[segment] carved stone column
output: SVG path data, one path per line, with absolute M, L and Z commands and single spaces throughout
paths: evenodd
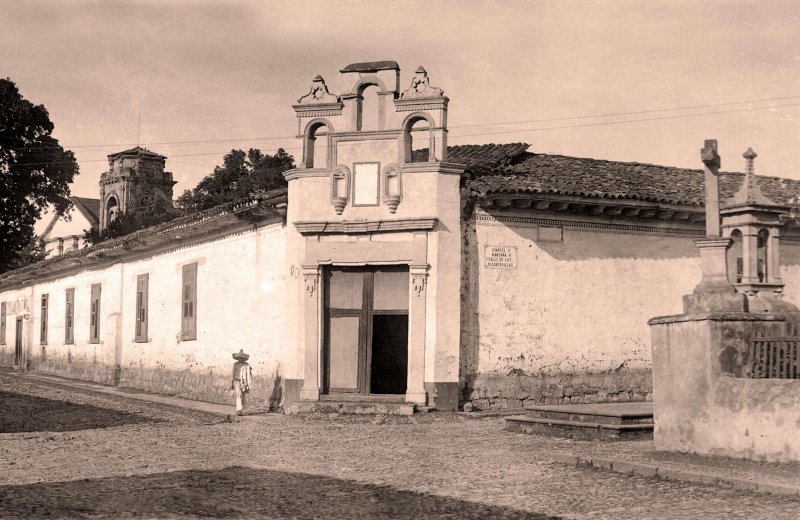
M 779 249 L 780 243 L 780 235 L 779 228 L 772 229 L 768 239 L 767 250 L 767 273 L 768 277 L 766 281 L 768 284 L 783 285 L 781 276 L 780 257 L 780 253 Z
M 319 383 L 320 375 L 320 343 L 319 339 L 320 319 L 319 309 L 320 303 L 320 274 L 318 265 L 303 265 L 302 271 L 304 286 L 301 307 L 303 313 L 302 318 L 304 329 L 304 379 L 303 386 L 300 391 L 300 400 L 318 401 L 320 393 Z
M 427 405 L 427 395 L 424 388 L 425 358 L 426 301 L 428 270 L 428 265 L 410 265 L 410 274 L 409 331 L 408 360 L 408 368 L 406 400 L 423 406 Z

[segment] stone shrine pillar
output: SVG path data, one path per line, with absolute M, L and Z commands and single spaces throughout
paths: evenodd
M 789 209 L 776 204 L 761 193 L 753 169 L 754 151 L 746 151 L 747 171 L 740 190 L 732 199 L 720 206 L 717 179 L 720 161 L 715 140 L 708 140 L 701 151 L 706 183 L 706 237 L 695 241 L 701 256 L 702 278 L 692 294 L 684 296 L 684 314 L 651 318 L 654 399 L 655 443 L 656 449 L 774 461 L 800 460 L 800 440 L 795 425 L 800 423 L 800 379 L 789 379 L 783 367 L 788 358 L 775 363 L 775 352 L 790 355 L 781 345 L 788 335 L 796 333 L 800 312 L 796 307 L 780 300 L 781 284 L 778 242 L 782 215 Z M 737 240 L 741 247 L 729 248 Z M 761 351 L 765 347 L 771 350 L 769 355 Z

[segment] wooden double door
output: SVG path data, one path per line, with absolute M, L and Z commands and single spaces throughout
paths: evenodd
M 407 388 L 408 368 L 408 331 L 409 271 L 407 266 L 377 266 L 373 267 L 331 267 L 324 270 L 323 394 L 405 394 Z

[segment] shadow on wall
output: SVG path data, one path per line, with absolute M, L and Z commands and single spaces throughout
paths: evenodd
M 477 262 L 480 257 L 476 228 L 476 221 L 468 217 L 472 210 L 472 205 L 469 198 L 462 193 L 462 213 L 461 224 L 462 246 L 462 260 L 460 314 L 461 323 L 459 368 L 460 390 L 458 405 L 460 409 L 464 402 L 468 401 L 474 390 L 474 384 L 476 376 L 474 372 L 478 363 L 480 329 L 479 310 L 479 270 Z
M 110 518 L 134 516 L 153 517 L 306 518 L 434 519 L 441 518 L 479 519 L 488 518 L 521 519 L 549 519 L 554 517 L 501 506 L 497 506 L 423 493 L 400 490 L 384 485 L 376 485 L 315 475 L 232 466 L 215 471 L 195 470 L 61 482 L 6 486 L 0 487 L 0 516 L 24 518 L 39 517 L 96 517 Z

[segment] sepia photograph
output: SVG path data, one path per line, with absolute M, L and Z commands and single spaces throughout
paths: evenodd
M 0 519 L 521 519 L 544 520 L 800 519 L 800 4 L 795 0 L 0 0 Z

